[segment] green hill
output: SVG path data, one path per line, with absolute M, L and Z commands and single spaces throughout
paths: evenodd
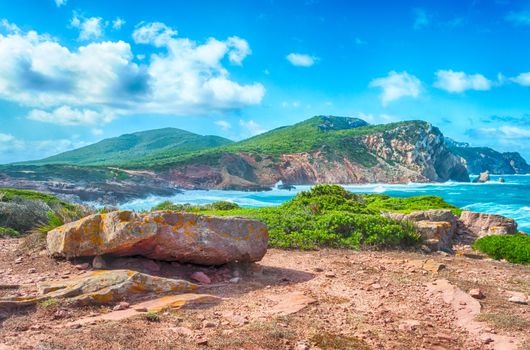
M 221 146 L 187 153 L 173 153 L 169 150 L 147 157 L 135 159 L 125 165 L 136 168 L 177 165 L 191 163 L 205 163 L 216 162 L 219 156 L 223 154 L 244 152 L 267 156 L 277 157 L 283 154 L 291 154 L 321 150 L 330 156 L 334 154 L 348 155 L 352 159 L 364 164 L 373 163 L 373 157 L 366 149 L 365 145 L 355 140 L 355 137 L 362 136 L 394 129 L 401 126 L 410 127 L 415 125 L 424 126 L 429 123 L 421 121 L 410 121 L 378 125 L 371 125 L 363 120 L 355 118 L 332 116 L 316 116 L 296 124 L 275 129 L 242 141 Z M 343 143 L 347 141 L 347 148 Z
M 217 136 L 203 136 L 186 131 L 174 128 L 165 128 L 163 129 L 152 130 L 123 135 L 115 138 L 106 139 L 94 144 L 70 151 L 37 161 L 27 162 L 21 163 L 27 165 L 63 164 L 82 165 L 121 165 L 141 159 L 156 159 L 159 155 L 170 154 L 175 157 L 183 155 L 188 153 L 232 143 L 230 140 Z

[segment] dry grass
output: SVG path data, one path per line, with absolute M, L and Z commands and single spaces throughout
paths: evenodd
M 316 344 L 320 348 L 324 349 L 343 350 L 371 350 L 370 346 L 363 340 L 355 337 L 340 335 L 324 332 L 325 333 L 316 334 L 311 338 L 312 342 Z
M 476 316 L 476 321 L 482 321 L 487 322 L 498 328 L 506 330 L 519 330 L 523 331 L 530 328 L 530 320 L 528 320 L 516 315 L 503 313 L 482 313 Z

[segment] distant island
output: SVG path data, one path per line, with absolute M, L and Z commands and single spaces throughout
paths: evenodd
M 316 116 L 297 124 L 276 129 L 242 141 L 236 142 L 217 136 L 204 136 L 173 128 L 153 130 L 124 135 L 40 160 L 0 166 L 0 187 L 11 187 L 37 190 L 58 195 L 72 200 L 117 203 L 150 195 L 171 195 L 183 189 L 267 190 L 280 181 L 286 185 L 382 183 L 436 182 L 455 181 L 470 182 L 469 175 L 487 171 L 492 174 L 530 174 L 530 167 L 518 152 L 501 153 L 489 148 L 475 147 L 446 138 L 439 129 L 424 121 L 409 121 L 371 126 L 362 119 L 332 116 Z

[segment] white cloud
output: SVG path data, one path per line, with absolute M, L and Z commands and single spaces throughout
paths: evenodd
M 227 130 L 231 129 L 232 125 L 228 122 L 224 120 L 217 120 L 219 121 L 215 121 L 215 124 L 222 128 L 223 130 Z
M 118 17 L 112 21 L 112 28 L 116 30 L 122 29 L 120 28 L 127 22 L 121 18 Z
M 6 35 L 0 34 L 0 98 L 34 109 L 28 116 L 33 119 L 60 124 L 105 123 L 116 117 L 133 114 L 200 115 L 241 109 L 246 106 L 260 103 L 266 90 L 261 83 L 240 84 L 231 79 L 229 72 L 223 65 L 224 58 L 239 64 L 249 52 L 240 38 L 232 37 L 224 41 L 211 38 L 203 44 L 187 38 L 175 38 L 176 32 L 167 26 L 162 30 L 155 31 L 138 28 L 134 40 L 162 48 L 155 51 L 139 65 L 135 60 L 130 44 L 122 41 L 107 41 L 91 43 L 73 50 L 61 45 L 55 38 L 32 31 L 24 33 L 13 31 Z
M 95 128 L 94 127 L 91 131 L 92 135 L 97 136 L 99 136 L 103 135 L 104 132 L 103 129 Z
M 490 90 L 492 86 L 492 82 L 482 75 L 480 74 L 467 74 L 463 72 L 457 72 L 450 70 L 440 70 L 436 72 L 436 80 L 433 86 L 451 93 L 461 93 L 467 90 L 472 90 L 483 91 Z
M 306 54 L 295 53 L 291 53 L 286 56 L 286 58 L 292 65 L 296 66 L 305 67 L 309 67 L 315 64 L 315 63 L 318 59 L 317 57 L 308 55 Z
M 79 39 L 80 40 L 88 41 L 100 38 L 103 34 L 103 27 L 106 25 L 101 17 L 94 17 L 86 18 L 75 13 L 74 14 L 69 25 L 80 30 Z
M 161 22 L 153 22 L 151 23 L 141 23 L 137 27 L 133 33 L 133 38 L 136 44 L 151 44 L 157 47 L 161 47 L 166 45 L 179 33 Z
M 102 124 L 110 122 L 113 118 L 112 114 L 104 114 L 88 109 L 73 109 L 67 106 L 62 106 L 50 112 L 35 109 L 29 112 L 27 119 L 48 123 L 71 126 L 77 125 L 98 124 Z
M 418 8 L 413 10 L 414 14 L 414 23 L 413 25 L 414 29 L 421 29 L 428 26 L 430 22 L 430 21 L 429 17 L 424 9 Z
M 10 134 L 0 133 L 0 143 L 10 142 L 14 140 L 15 140 L 15 138 L 14 136 Z
M 530 72 L 526 72 L 528 73 L 522 73 L 518 75 L 518 76 L 511 79 L 514 82 L 520 85 L 525 86 L 530 86 Z
M 421 81 L 416 77 L 406 72 L 398 73 L 392 70 L 386 77 L 374 79 L 370 82 L 369 87 L 377 87 L 382 89 L 381 99 L 384 106 L 391 102 L 399 99 L 403 97 L 411 97 L 415 98 L 420 95 L 422 86 Z
M 262 133 L 266 131 L 263 127 L 253 120 L 247 120 L 249 121 L 241 120 L 239 122 L 241 127 L 246 131 L 246 133 L 250 135 L 250 136 L 254 136 Z
M 504 18 L 508 21 L 518 26 L 530 26 L 530 12 L 528 11 L 523 11 L 519 12 L 511 12 Z
M 0 22 L 0 26 L 10 33 L 20 33 L 21 31 L 19 27 L 15 24 L 11 23 L 6 19 L 2 19 Z
M 227 39 L 227 45 L 230 49 L 229 54 L 229 59 L 233 64 L 241 65 L 244 58 L 251 54 L 251 50 L 247 41 L 238 37 L 234 36 Z
M 526 138 L 530 138 L 530 129 L 523 128 L 515 126 L 504 125 L 497 128 L 481 128 L 477 129 L 478 133 L 484 135 L 490 135 L 498 139 L 506 139 L 508 140 Z
M 66 5 L 67 1 L 68 0 L 54 0 L 57 7 L 60 7 Z

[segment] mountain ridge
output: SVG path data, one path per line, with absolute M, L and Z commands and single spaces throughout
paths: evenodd
M 121 202 L 153 194 L 166 195 L 185 189 L 212 189 L 267 190 L 279 181 L 291 185 L 308 185 L 324 183 L 350 184 L 359 183 L 397 183 L 420 182 L 469 181 L 468 161 L 454 152 L 452 147 L 439 129 L 425 121 L 405 121 L 387 124 L 371 125 L 361 119 L 331 116 L 316 116 L 293 125 L 281 127 L 239 142 L 232 142 L 226 139 L 216 139 L 221 145 L 202 144 L 198 147 L 176 145 L 165 141 L 158 144 L 153 140 L 147 145 L 157 145 L 138 156 L 133 152 L 126 157 L 100 165 L 41 163 L 58 159 L 51 157 L 37 163 L 17 164 L 0 167 L 0 186 L 32 189 L 80 199 L 108 202 Z M 205 141 L 209 137 L 174 129 L 194 139 Z M 522 169 L 526 163 L 521 157 L 515 164 Z M 121 151 L 112 150 L 111 155 Z

